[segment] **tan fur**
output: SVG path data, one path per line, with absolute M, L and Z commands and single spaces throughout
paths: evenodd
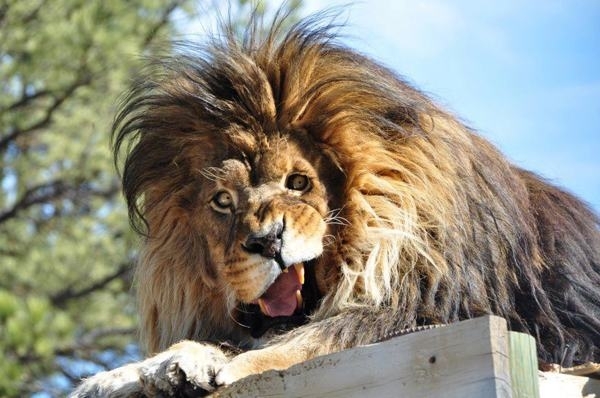
M 313 20 L 296 25 L 282 40 L 279 20 L 264 37 L 252 32 L 242 44 L 230 33 L 202 48 L 186 47 L 183 54 L 157 61 L 132 92 L 116 122 L 116 152 L 134 135 L 124 166 L 124 188 L 134 222 L 146 236 L 136 275 L 143 341 L 149 352 L 158 352 L 183 339 L 232 344 L 246 351 L 214 367 L 213 387 L 268 369 L 281 369 L 311 357 L 376 341 L 391 331 L 420 324 L 446 323 L 484 314 L 503 315 L 512 329 L 531 333 L 537 340 L 540 360 L 565 364 L 600 359 L 597 345 L 600 340 L 600 237 L 597 217 L 579 200 L 528 172 L 516 168 L 489 143 L 388 70 L 359 54 L 335 44 L 330 28 Z M 317 287 L 308 323 L 275 336 L 253 339 L 236 311 L 255 302 L 281 272 L 280 267 L 303 262 Z M 282 253 L 291 253 L 280 265 L 243 247 L 249 236 L 263 236 L 279 224 L 283 224 Z M 287 180 L 296 173 L 309 177 L 310 189 L 302 192 L 289 189 Z M 230 213 L 215 205 L 215 194 L 225 190 L 236 204 Z

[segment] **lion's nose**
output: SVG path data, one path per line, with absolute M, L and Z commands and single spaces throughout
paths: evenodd
M 254 233 L 249 235 L 244 244 L 244 248 L 249 252 L 259 254 L 267 258 L 276 258 L 280 253 L 282 244 L 281 237 L 283 231 L 283 227 L 282 223 L 275 223 L 267 234 L 258 234 Z

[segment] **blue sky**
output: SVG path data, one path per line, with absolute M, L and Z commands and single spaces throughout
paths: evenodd
M 349 36 L 344 42 L 380 61 L 408 79 L 494 143 L 515 163 L 533 171 L 579 195 L 600 213 L 600 0 L 541 1 L 431 0 L 416 1 L 398 0 L 376 0 L 353 3 L 342 16 L 347 19 L 347 27 L 343 32 Z M 334 5 L 348 5 L 348 1 L 328 1 L 304 0 L 304 11 L 308 13 Z

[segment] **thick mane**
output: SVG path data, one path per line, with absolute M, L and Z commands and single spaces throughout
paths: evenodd
M 552 362 L 599 359 L 594 347 L 600 339 L 600 239 L 598 218 L 584 204 L 532 174 L 515 168 L 491 145 L 387 69 L 335 42 L 334 27 L 312 21 L 298 24 L 283 38 L 279 26 L 261 35 L 256 27 L 240 42 L 230 30 L 203 47 L 188 44 L 153 64 L 130 94 L 116 120 L 114 130 L 116 156 L 129 142 L 123 169 L 124 190 L 134 225 L 148 235 L 137 273 L 143 329 L 151 351 L 183 338 L 216 338 L 233 333 L 234 327 L 219 292 L 220 284 L 211 273 L 210 250 L 186 217 L 186 199 L 195 188 L 189 177 L 225 151 L 246 146 L 248 133 L 259 139 L 281 133 L 307 135 L 344 175 L 338 215 L 345 223 L 335 231 L 335 241 L 326 247 L 317 275 L 322 286 L 330 288 L 312 318 L 317 321 L 337 314 L 349 307 L 393 308 L 403 325 L 448 322 L 491 313 L 506 317 L 512 329 L 526 331 L 538 337 L 540 355 Z M 197 164 L 184 166 L 191 157 L 186 148 L 206 148 L 193 156 Z M 198 287 L 211 286 L 211 294 Z

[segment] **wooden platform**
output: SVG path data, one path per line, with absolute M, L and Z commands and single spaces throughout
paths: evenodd
M 503 318 L 488 316 L 457 323 L 444 327 L 401 336 L 387 341 L 324 356 L 296 365 L 284 371 L 270 371 L 241 380 L 214 395 L 220 397 L 444 397 L 498 397 L 541 398 L 600 397 L 600 381 L 586 377 L 544 372 L 538 372 L 534 339 L 529 335 L 508 331 Z

